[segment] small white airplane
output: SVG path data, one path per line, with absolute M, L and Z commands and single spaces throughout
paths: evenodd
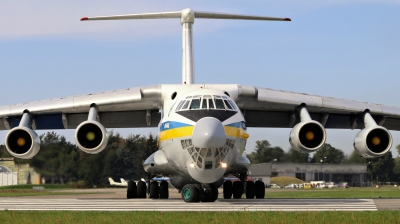
M 182 62 L 182 84 L 146 86 L 39 101 L 0 107 L 0 129 L 9 130 L 5 140 L 6 148 L 11 155 L 23 159 L 30 159 L 38 153 L 40 146 L 40 140 L 34 130 L 51 129 L 67 129 L 76 128 L 75 139 L 77 146 L 86 153 L 97 154 L 107 146 L 106 128 L 116 128 L 159 127 L 159 150 L 146 159 L 143 165 L 147 175 L 147 181 L 156 176 L 169 177 L 170 183 L 181 191 L 183 200 L 187 202 L 214 202 L 218 196 L 218 187 L 223 184 L 224 198 L 241 198 L 246 187 L 246 198 L 264 198 L 265 190 L 264 182 L 258 181 L 246 181 L 250 162 L 243 153 L 248 139 L 247 127 L 291 128 L 289 140 L 293 148 L 300 152 L 309 153 L 318 150 L 326 140 L 326 128 L 361 129 L 355 138 L 354 146 L 362 157 L 378 157 L 386 154 L 392 146 L 392 136 L 388 130 L 400 130 L 400 108 L 378 104 L 276 90 L 260 87 L 235 84 L 195 84 L 195 77 L 192 34 L 192 30 L 195 19 L 227 19 L 292 21 L 288 18 L 281 18 L 196 11 L 187 8 L 181 11 L 94 17 L 83 17 L 81 21 L 133 19 L 166 19 L 179 18 L 183 29 Z M 168 184 L 165 180 L 160 183 L 156 181 L 147 184 L 143 181 L 127 181 L 127 198 L 145 197 L 148 191 L 150 198 L 168 198 Z M 224 176 L 234 175 L 242 181 L 224 181 Z
M 111 186 L 120 186 L 127 187 L 128 185 L 128 184 L 123 178 L 119 179 L 122 181 L 120 182 L 115 182 L 110 176 L 108 179 Z

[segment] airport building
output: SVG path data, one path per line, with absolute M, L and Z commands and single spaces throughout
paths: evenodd
M 370 184 L 367 175 L 367 166 L 362 164 L 336 164 L 314 163 L 284 163 L 275 162 L 269 163 L 255 164 L 250 167 L 250 176 L 257 180 L 259 179 L 263 181 L 266 185 L 270 185 L 270 178 L 278 176 L 287 176 L 300 179 L 306 182 L 315 181 L 322 181 L 339 183 L 342 182 L 347 182 L 349 186 L 360 187 L 369 186 Z
M 19 164 L 15 163 L 14 158 L 0 158 L 0 186 L 14 185 L 21 184 L 40 184 L 41 182 L 41 176 L 33 169 L 35 168 L 30 167 L 28 163 L 23 164 Z

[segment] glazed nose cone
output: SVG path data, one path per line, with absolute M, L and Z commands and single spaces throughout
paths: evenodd
M 205 148 L 209 148 L 220 147 L 224 146 L 226 141 L 226 137 L 225 130 L 222 124 L 218 119 L 211 117 L 205 117 L 199 120 L 198 120 L 194 128 L 192 136 L 193 145 L 196 147 Z

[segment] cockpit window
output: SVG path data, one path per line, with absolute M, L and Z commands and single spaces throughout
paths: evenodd
M 192 99 L 190 107 L 190 109 L 200 109 L 200 99 L 198 98 L 196 99 Z
M 187 109 L 189 105 L 190 101 L 191 100 L 187 100 L 183 106 L 182 109 Z
M 230 104 L 227 100 L 224 100 L 225 104 L 228 109 L 233 110 L 231 105 Z
M 224 111 L 225 107 L 224 104 L 222 100 L 223 99 L 215 99 L 216 109 L 223 109 Z
M 233 101 L 228 98 L 230 97 L 215 95 L 196 95 L 194 96 L 188 96 L 183 100 L 180 102 L 176 108 L 176 111 L 185 110 L 216 110 L 214 109 L 221 110 L 231 110 L 238 111 L 237 107 Z

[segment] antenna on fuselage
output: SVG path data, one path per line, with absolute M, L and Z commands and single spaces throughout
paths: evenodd
M 207 12 L 195 11 L 189 8 L 181 11 L 167 12 L 149 13 L 139 14 L 117 15 L 111 16 L 89 17 L 83 17 L 80 21 L 89 20 L 114 20 L 137 19 L 158 19 L 177 18 L 181 18 L 182 30 L 182 84 L 195 84 L 194 56 L 193 47 L 193 39 L 192 28 L 195 18 L 218 19 L 228 19 L 251 20 L 260 20 L 283 21 L 291 21 L 291 18 L 281 18 L 273 17 L 257 16 L 249 15 L 231 14 L 221 13 Z

